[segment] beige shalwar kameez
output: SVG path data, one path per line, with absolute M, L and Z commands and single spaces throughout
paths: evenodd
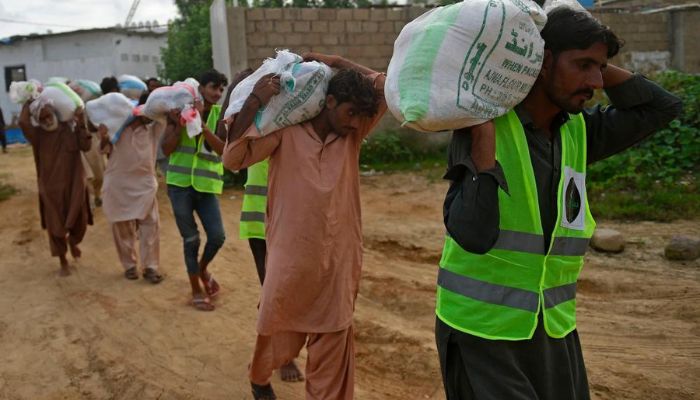
M 86 170 L 87 181 L 91 204 L 93 207 L 101 201 L 100 196 L 104 175 L 105 165 L 104 156 L 100 151 L 100 140 L 93 132 L 91 146 L 89 150 L 82 153 L 83 164 Z
M 140 256 L 142 268 L 158 269 L 159 261 L 159 217 L 156 196 L 158 184 L 155 174 L 155 158 L 160 137 L 164 129 L 164 125 L 155 122 L 144 125 L 136 121 L 124 129 L 118 141 L 107 149 L 109 157 L 105 171 L 102 189 L 103 209 L 106 219 L 111 223 L 115 245 L 124 270 L 137 266 L 136 244 L 137 238 L 140 245 Z
M 257 327 L 258 336 L 250 369 L 250 378 L 253 383 L 263 385 L 268 384 L 273 371 L 296 357 L 305 342 L 307 346 L 306 387 L 307 399 L 349 399 L 353 398 L 354 348 L 352 317 L 361 274 L 362 254 L 362 239 L 359 188 L 359 154 L 362 141 L 386 111 L 383 93 L 384 75 L 372 76 L 381 104 L 378 112 L 373 118 L 366 118 L 359 130 L 345 137 L 331 132 L 323 142 L 309 121 L 260 137 L 252 126 L 240 139 L 226 145 L 223 156 L 224 166 L 235 171 L 270 157 L 266 230 L 267 249 L 266 276 L 262 290 Z

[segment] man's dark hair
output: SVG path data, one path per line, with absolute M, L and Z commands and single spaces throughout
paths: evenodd
M 379 104 L 375 91 L 373 83 L 366 77 L 362 74 L 354 70 L 346 69 L 337 72 L 330 81 L 327 92 L 328 95 L 333 95 L 338 103 L 350 102 L 357 108 L 360 113 L 369 116 L 373 116 L 377 113 Z
M 152 82 L 155 81 L 155 82 L 159 82 L 159 79 L 154 77 L 151 77 L 145 80 L 146 85 L 148 85 Z
M 107 77 L 103 78 L 100 84 L 100 88 L 101 88 L 103 94 L 105 94 L 116 91 L 118 92 L 119 91 L 118 80 L 113 76 L 109 77 Z
M 140 97 L 138 101 L 138 105 L 141 105 L 146 103 L 149 96 L 150 96 L 150 92 L 146 91 L 144 91 L 142 95 Z
M 206 86 L 207 84 L 212 83 L 216 86 L 222 86 L 220 85 L 226 86 L 228 81 L 225 75 L 215 69 L 211 69 L 202 73 L 199 78 L 199 82 L 202 87 Z
M 551 50 L 553 56 L 557 56 L 561 52 L 574 49 L 585 50 L 596 43 L 604 43 L 608 49 L 607 55 L 609 59 L 617 54 L 624 43 L 609 27 L 602 24 L 587 12 L 576 10 L 563 6 L 556 8 L 549 12 L 547 22 L 540 34 L 545 42 L 545 49 Z

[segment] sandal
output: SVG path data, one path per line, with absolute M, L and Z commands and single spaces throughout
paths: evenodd
M 143 273 L 143 278 L 148 281 L 152 284 L 157 284 L 161 282 L 164 278 L 163 275 L 159 274 L 156 269 L 150 268 L 146 268 Z
M 215 308 L 213 304 L 212 305 L 209 297 L 193 297 L 191 303 L 194 308 L 200 311 L 213 311 Z
M 271 384 L 263 385 L 257 385 L 251 382 L 251 387 L 254 400 L 276 400 L 276 396 L 272 388 Z
M 211 273 L 210 272 L 208 280 L 202 279 L 204 286 L 206 292 L 209 297 L 212 298 L 216 297 L 219 294 L 220 290 L 220 286 Z
M 139 278 L 137 270 L 137 267 L 133 266 L 135 267 L 128 268 L 124 273 L 125 278 L 131 280 L 135 280 Z

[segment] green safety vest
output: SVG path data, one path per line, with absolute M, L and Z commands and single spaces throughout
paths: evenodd
M 513 110 L 495 120 L 496 136 L 496 158 L 502 166 L 508 185 L 509 195 L 499 188 L 500 234 L 493 248 L 485 254 L 481 255 L 465 251 L 447 235 L 439 268 L 436 313 L 440 319 L 455 329 L 487 339 L 502 340 L 522 340 L 531 338 L 538 323 L 538 313 L 542 310 L 545 330 L 550 337 L 562 338 L 575 329 L 576 282 L 583 265 L 583 257 L 596 225 L 588 206 L 585 187 L 586 159 L 586 132 L 583 117 L 579 114 L 570 116 L 570 120 L 560 128 L 562 146 L 561 175 L 558 187 L 557 218 L 547 252 L 544 241 L 535 179 L 524 129 Z
M 166 179 L 166 184 L 182 187 L 192 187 L 199 192 L 221 194 L 223 187 L 223 177 L 224 171 L 221 159 L 215 152 L 207 150 L 204 145 L 205 139 L 203 133 L 191 139 L 187 134 L 186 129 L 182 128 L 180 144 L 169 157 L 169 163 L 167 168 Z M 211 131 L 215 132 L 221 109 L 221 105 L 212 105 L 206 124 Z
M 267 203 L 268 169 L 270 164 L 267 159 L 250 166 L 247 170 L 247 180 L 245 186 L 239 229 L 239 234 L 241 239 L 250 239 L 252 238 L 265 239 L 265 219 Z

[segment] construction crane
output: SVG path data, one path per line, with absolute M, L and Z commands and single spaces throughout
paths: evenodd
M 133 1 L 124 24 L 124 28 L 128 28 L 131 23 L 134 16 L 137 8 L 141 0 L 133 0 Z

